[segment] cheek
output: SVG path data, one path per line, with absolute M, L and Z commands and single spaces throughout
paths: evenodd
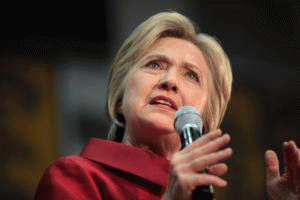
M 184 105 L 190 105 L 194 107 L 195 107 L 196 111 L 197 109 L 201 115 L 203 114 L 207 104 L 208 98 L 208 92 L 204 90 L 199 90 L 199 88 L 193 91 L 189 89 L 189 93 L 186 96 Z
M 125 124 L 129 124 L 127 123 L 133 120 L 132 119 L 136 112 L 134 109 L 137 107 L 133 106 L 136 104 L 135 95 L 132 93 L 135 91 L 130 88 L 126 87 L 124 92 L 123 99 L 122 103 L 121 108 L 122 113 L 125 119 Z
M 207 107 L 207 102 L 208 100 L 207 95 L 203 95 L 200 99 L 201 99 L 201 105 L 200 103 L 199 108 L 201 114 L 202 116 L 204 112 Z
M 127 81 L 125 85 L 124 95 L 123 96 L 122 109 L 124 113 L 122 114 L 126 115 L 128 111 L 130 113 L 140 108 L 140 107 L 145 100 L 146 96 L 146 89 L 147 89 L 146 85 L 147 85 L 142 77 L 140 77 L 139 73 L 136 73 L 130 77 Z
M 143 85 L 143 81 L 141 81 L 141 78 L 139 78 L 138 74 L 134 74 L 136 75 L 131 76 L 128 80 L 125 86 L 124 97 L 129 100 L 131 101 L 137 99 L 139 99 L 141 95 L 142 97 Z

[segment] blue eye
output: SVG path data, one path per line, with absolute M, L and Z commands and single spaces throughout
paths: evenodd
M 159 69 L 160 68 L 160 64 L 159 66 L 158 62 L 154 61 L 149 62 L 146 66 L 151 68 L 154 69 Z
M 188 72 L 187 75 L 188 77 L 194 80 L 199 81 L 198 75 L 194 72 L 190 71 L 192 72 Z

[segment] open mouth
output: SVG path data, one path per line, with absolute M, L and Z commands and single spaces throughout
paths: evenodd
M 150 103 L 152 105 L 162 105 L 162 106 L 176 110 L 177 110 L 177 106 L 175 102 L 171 99 L 169 97 L 163 96 L 157 96 L 153 98 Z

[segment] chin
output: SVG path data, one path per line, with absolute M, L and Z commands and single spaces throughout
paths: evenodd
M 171 123 L 169 120 L 159 120 L 159 117 L 158 120 L 152 121 L 148 124 L 146 125 L 150 128 L 148 129 L 151 129 L 156 132 L 162 134 L 168 134 L 173 132 L 177 132 L 176 131 L 173 124 L 173 119 Z
M 138 116 L 139 122 L 139 124 L 143 124 L 142 127 L 144 130 L 147 129 L 162 133 L 165 133 L 176 132 L 175 128 L 174 127 L 174 120 L 175 114 L 169 112 L 165 112 L 160 110 L 159 111 L 155 110 L 156 111 L 151 110 L 150 112 L 144 112 L 139 118 Z

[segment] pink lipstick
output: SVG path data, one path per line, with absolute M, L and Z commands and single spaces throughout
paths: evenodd
M 177 110 L 177 106 L 175 102 L 175 100 L 174 102 L 171 98 L 164 96 L 157 96 L 153 98 L 150 102 L 151 105 L 154 105 L 158 107 L 167 108 L 174 110 Z

